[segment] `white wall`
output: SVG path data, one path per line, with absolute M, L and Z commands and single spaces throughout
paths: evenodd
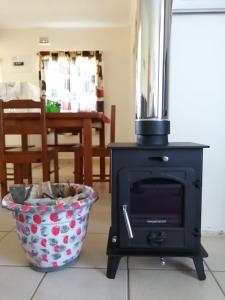
M 170 112 L 171 128 L 170 141 L 185 141 L 201 143 L 210 145 L 210 149 L 204 149 L 203 192 L 203 209 L 202 224 L 203 230 L 216 231 L 225 230 L 225 119 L 225 23 L 225 14 L 210 14 L 198 15 L 174 15 L 172 29 L 171 62 L 170 95 Z
M 39 30 L 0 30 L 0 61 L 2 81 L 28 81 L 34 84 L 38 85 L 38 59 L 37 55 L 38 51 L 77 50 L 99 50 L 103 51 L 104 59 L 103 72 L 104 80 L 105 102 L 105 111 L 109 115 L 111 104 L 116 104 L 117 108 L 116 116 L 117 120 L 117 130 L 116 135 L 117 141 L 129 141 L 133 135 L 133 127 L 129 125 L 133 122 L 133 117 L 129 103 L 131 95 L 131 89 L 130 80 L 131 76 L 130 49 L 130 28 L 125 27 L 121 28 L 115 28 L 64 30 L 57 29 Z M 16 71 L 12 66 L 12 56 L 25 56 L 31 58 L 31 70 L 21 71 Z M 50 46 L 38 46 L 39 36 L 48 36 L 51 44 Z
M 137 15 L 138 5 L 137 0 L 130 0 L 131 2 L 130 23 L 131 24 L 130 31 L 130 62 L 131 66 L 130 75 L 130 83 L 131 87 L 130 91 L 131 93 L 130 100 L 129 102 L 131 115 L 130 116 L 130 124 L 129 126 L 132 130 L 129 142 L 135 142 L 136 140 L 134 124 L 135 120 L 135 103 L 136 105 L 135 98 L 135 94 L 136 74 L 136 44 L 137 36 L 136 30 L 137 26 L 136 21 L 137 23 Z

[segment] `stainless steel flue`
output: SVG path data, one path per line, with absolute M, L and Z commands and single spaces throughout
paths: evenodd
M 137 143 L 149 145 L 154 144 L 164 144 L 168 143 L 168 135 L 170 131 L 170 124 L 168 118 L 168 66 L 172 11 L 172 0 L 138 0 L 137 36 L 137 50 L 136 73 L 136 121 L 135 128 L 137 136 Z

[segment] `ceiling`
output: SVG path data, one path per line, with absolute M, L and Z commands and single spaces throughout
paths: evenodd
M 0 0 L 0 28 L 69 28 L 92 27 L 110 27 L 129 26 L 131 6 L 131 0 L 53 0 L 41 0 L 37 1 L 27 0 Z

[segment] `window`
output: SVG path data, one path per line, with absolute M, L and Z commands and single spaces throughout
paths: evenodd
M 102 54 L 98 51 L 93 52 L 87 51 L 82 52 L 70 52 L 40 53 L 40 60 L 41 64 L 40 66 L 42 94 L 46 96 L 47 99 L 61 103 L 61 110 L 84 111 L 92 111 L 96 110 L 97 103 L 96 102 L 103 99 L 102 79 L 101 60 Z

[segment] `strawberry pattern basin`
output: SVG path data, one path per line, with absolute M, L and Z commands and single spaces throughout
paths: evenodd
M 81 251 L 84 239 L 86 235 L 90 208 L 98 198 L 97 193 L 90 187 L 83 185 L 71 184 L 72 187 L 82 192 L 83 198 L 78 200 L 76 196 L 70 203 L 61 201 L 54 204 L 48 205 L 39 203 L 39 205 L 33 205 L 25 203 L 22 204 L 14 202 L 11 194 L 9 193 L 2 199 L 2 207 L 12 211 L 16 221 L 16 227 L 18 236 L 31 267 L 39 271 L 45 272 L 58 270 L 67 266 L 77 260 Z M 62 183 L 59 185 L 67 185 Z

